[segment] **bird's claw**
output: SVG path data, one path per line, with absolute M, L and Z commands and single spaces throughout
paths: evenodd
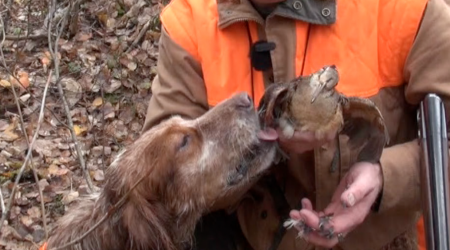
M 322 231 L 324 230 L 325 225 L 329 223 L 332 218 L 332 215 L 326 215 L 328 216 L 323 216 L 319 218 L 319 230 Z
M 326 230 L 322 230 L 318 233 L 322 236 L 327 238 L 328 239 L 332 239 L 334 236 L 334 230 L 335 229 L 331 228 Z
M 328 216 L 323 216 L 319 218 L 319 230 L 316 230 L 312 228 L 305 224 L 306 223 L 302 220 L 296 220 L 291 218 L 284 222 L 284 227 L 288 229 L 295 227 L 298 231 L 298 237 L 302 237 L 314 231 L 318 231 L 318 233 L 322 236 L 328 238 L 326 239 L 330 239 L 334 237 L 334 228 L 330 228 L 326 229 L 325 228 L 332 218 L 332 215 L 326 215 Z
M 300 220 L 289 219 L 285 222 L 284 223 L 284 227 L 286 227 L 288 229 L 295 227 L 298 231 L 298 235 L 296 236 L 301 238 L 306 235 L 307 235 L 315 230 L 314 229 L 305 224 L 304 221 Z

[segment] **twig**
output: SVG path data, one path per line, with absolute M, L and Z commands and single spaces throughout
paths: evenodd
M 109 217 L 114 213 L 123 205 L 130 194 L 136 187 L 139 183 L 143 181 L 143 179 L 147 177 L 148 176 L 147 174 L 143 174 L 137 182 L 124 194 L 119 201 L 115 203 L 101 219 L 93 226 L 82 235 L 79 237 L 62 246 L 61 246 L 54 248 L 48 249 L 51 250 L 58 250 L 63 249 L 77 243 L 82 240 L 88 235 L 92 232 Z
M 59 60 L 58 53 L 58 42 L 63 32 L 65 26 L 67 22 L 69 14 L 69 8 L 61 20 L 59 30 L 56 35 L 56 38 L 54 43 L 54 47 L 52 47 L 51 34 L 52 18 L 54 14 L 56 6 L 56 0 L 50 0 L 49 13 L 50 17 L 48 23 L 48 32 L 49 50 L 53 59 L 54 65 L 55 74 L 57 81 L 57 87 L 62 100 L 68 123 L 72 139 L 74 143 L 80 165 L 89 188 L 92 192 L 95 189 L 88 171 L 86 167 L 85 160 L 82 154 L 77 137 L 75 133 L 72 118 L 70 113 L 70 109 L 65 96 L 64 91 L 60 82 Z
M 47 38 L 47 35 L 45 34 L 38 34 L 36 35 L 22 36 L 18 36 L 8 35 L 4 36 L 5 41 L 6 40 L 10 40 L 17 41 L 30 39 L 32 40 L 43 39 Z
M 39 115 L 38 122 L 35 133 L 34 134 L 31 143 L 24 161 L 15 180 L 15 182 L 12 190 L 7 209 L 5 209 L 6 213 L 3 213 L 2 216 L 0 223 L 0 231 L 8 215 L 14 201 L 15 195 L 16 190 L 18 186 L 18 184 L 27 164 L 31 157 L 34 144 L 38 136 L 40 128 L 41 125 L 44 117 L 44 111 L 45 101 L 47 94 L 48 86 L 49 86 L 52 74 L 52 71 L 50 70 L 48 78 L 44 89 L 42 102 Z
M 0 34 L 0 38 L 3 39 L 2 36 L 4 37 L 6 35 L 6 31 L 8 27 L 8 23 L 10 18 L 10 13 L 13 1 L 12 0 L 8 0 L 8 1 L 6 5 L 7 12 L 6 10 L 5 20 L 2 19 L 3 26 L 2 24 L 2 26 L 5 31 L 5 33 Z
M 0 203 L 2 211 L 2 215 L 6 213 L 6 209 L 5 205 L 2 191 L 1 186 L 0 187 Z
M 45 209 L 44 198 L 42 190 L 39 184 L 39 180 L 36 169 L 34 167 L 33 161 L 30 161 L 30 167 L 33 173 L 34 178 L 37 186 L 41 201 L 40 201 L 43 224 L 46 240 L 48 237 L 48 230 L 47 223 L 45 215 Z M 31 150 L 29 139 L 26 130 L 22 112 L 17 94 L 14 86 L 11 86 L 17 108 L 19 115 L 21 127 L 24 137 L 25 137 L 28 149 Z M 4 68 L 7 68 L 6 61 L 3 52 L 3 46 L 6 36 L 6 32 L 4 23 L 1 18 L 2 26 L 2 30 L 1 35 L 2 33 L 4 38 L 0 44 L 0 52 Z M 2 199 L 2 211 L 6 214 L 3 201 L 3 196 Z M 19 79 L 16 80 L 23 86 Z M 14 77 L 12 73 L 9 74 Z M 0 192 L 1 194 L 1 189 Z
M 145 24 L 141 30 L 137 37 L 130 46 L 126 49 L 125 53 L 129 53 L 133 47 L 135 47 L 137 45 L 144 35 L 148 30 L 153 20 L 151 17 Z
M 41 188 L 40 188 L 38 175 L 33 163 L 33 161 L 30 161 L 30 167 L 32 171 L 38 190 L 39 195 L 41 200 L 40 201 L 42 217 L 45 235 L 47 240 L 48 236 L 48 231 L 46 219 L 45 214 L 45 209 L 44 198 L 43 193 Z M 21 128 L 27 144 L 27 146 L 30 150 L 30 144 L 27 132 L 26 131 L 24 120 L 19 101 L 19 99 L 15 90 L 14 86 L 11 87 L 12 90 L 19 115 L 19 117 Z

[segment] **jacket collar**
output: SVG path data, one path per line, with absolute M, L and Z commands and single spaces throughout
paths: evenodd
M 336 0 L 287 0 L 277 5 L 272 13 L 266 18 L 270 18 L 273 16 L 278 16 L 306 22 L 319 25 L 329 25 L 335 23 L 336 19 Z M 218 12 L 219 16 L 218 25 L 220 29 L 225 28 L 234 23 L 244 21 L 254 21 L 262 25 L 264 25 L 265 20 L 259 14 L 248 0 L 217 0 Z

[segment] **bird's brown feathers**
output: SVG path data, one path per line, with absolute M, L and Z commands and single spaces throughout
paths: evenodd
M 272 84 L 265 90 L 265 94 L 261 99 L 259 105 L 259 115 L 261 122 L 263 126 L 273 127 L 277 127 L 277 121 L 281 114 L 288 104 L 292 97 L 288 95 L 293 92 L 289 90 L 289 84 Z
M 292 130 L 315 132 L 316 136 L 320 136 L 330 131 L 336 131 L 349 136 L 349 144 L 352 149 L 360 149 L 358 161 L 378 162 L 385 145 L 389 142 L 388 132 L 381 113 L 374 103 L 369 98 L 348 97 L 336 91 L 335 86 L 338 82 L 339 76 L 336 66 L 327 66 L 310 75 L 301 76 L 289 82 L 274 84 L 268 87 L 260 101 L 259 112 L 262 125 L 270 127 L 280 127 L 284 134 L 293 134 Z
M 389 143 L 389 135 L 381 113 L 374 103 L 368 99 L 356 97 L 346 97 L 342 96 L 342 112 L 345 121 L 341 133 L 349 136 L 350 140 L 350 146 L 355 149 L 364 146 L 359 153 L 357 161 L 365 161 L 374 162 L 378 161 L 381 156 L 382 151 L 385 145 Z

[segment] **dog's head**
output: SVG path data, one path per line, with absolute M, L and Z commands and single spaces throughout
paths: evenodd
M 127 148 L 109 168 L 110 178 L 106 188 L 115 189 L 123 194 L 143 175 L 147 175 L 139 186 L 133 192 L 132 198 L 137 195 L 142 199 L 159 202 L 168 209 L 175 213 L 183 213 L 192 210 L 204 210 L 212 207 L 221 208 L 229 205 L 253 183 L 261 173 L 269 167 L 275 153 L 273 141 L 263 141 L 258 138 L 257 134 L 260 130 L 257 114 L 250 97 L 244 93 L 235 95 L 219 104 L 197 119 L 187 120 L 175 116 L 163 122 L 146 132 L 131 146 Z
M 78 238 L 84 238 L 79 244 L 85 249 L 180 249 L 189 241 L 198 219 L 211 209 L 225 208 L 233 204 L 271 164 L 275 151 L 274 137 L 267 136 L 266 131 L 260 131 L 258 118 L 251 99 L 245 94 L 238 94 L 214 107 L 197 119 L 187 120 L 175 116 L 161 123 L 142 134 L 140 138 L 126 148 L 106 170 L 106 182 L 100 194 L 84 200 L 80 204 L 58 221 L 49 241 L 49 247 L 59 246 Z M 87 237 L 81 236 L 112 210 L 113 214 Z M 73 245 L 68 249 L 79 249 Z M 120 202 L 119 206 L 111 206 Z

